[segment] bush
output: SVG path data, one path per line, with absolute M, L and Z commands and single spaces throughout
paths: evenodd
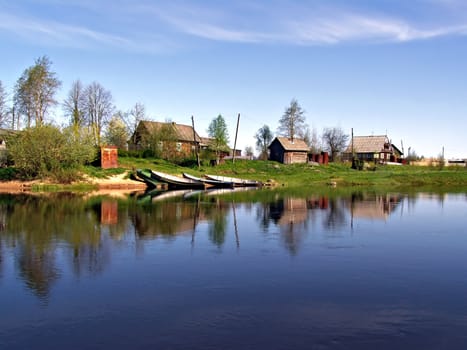
M 11 181 L 16 179 L 18 174 L 16 173 L 18 173 L 16 169 L 11 167 L 9 168 L 0 168 L 0 180 L 3 181 Z
M 9 153 L 16 168 L 21 175 L 26 178 L 36 178 L 57 177 L 64 178 L 68 183 L 71 176 L 76 177 L 79 167 L 92 161 L 96 155 L 96 151 L 90 138 L 90 134 L 83 130 L 68 128 L 62 132 L 59 128 L 49 125 L 32 128 L 29 128 L 11 136 L 7 141 Z M 65 172 L 67 176 L 62 176 Z

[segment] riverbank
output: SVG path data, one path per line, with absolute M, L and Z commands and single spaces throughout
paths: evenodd
M 238 160 L 234 163 L 228 162 L 217 166 L 183 167 L 162 160 L 134 158 L 120 158 L 119 163 L 119 168 L 106 170 L 94 167 L 86 167 L 83 171 L 83 178 L 75 183 L 67 185 L 57 184 L 50 181 L 6 181 L 0 182 L 0 192 L 7 192 L 79 190 L 84 191 L 107 190 L 146 190 L 146 183 L 134 180 L 135 169 L 142 168 L 148 168 L 180 176 L 185 171 L 197 176 L 209 174 L 237 177 L 265 182 L 272 181 L 281 187 L 298 188 L 351 187 L 382 187 L 395 189 L 403 187 L 417 188 L 429 186 L 436 187 L 454 187 L 467 189 L 467 167 L 431 167 L 406 165 L 402 166 L 380 165 L 371 165 L 362 171 L 351 169 L 350 165 L 345 163 L 332 163 L 328 165 L 320 165 L 300 164 L 286 165 L 269 161 Z

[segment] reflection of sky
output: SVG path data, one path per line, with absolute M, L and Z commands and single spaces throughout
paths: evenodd
M 293 232 L 285 232 L 281 226 L 272 224 L 265 231 L 260 225 L 255 206 L 239 204 L 227 210 L 225 240 L 220 247 L 214 245 L 207 234 L 210 222 L 200 222 L 194 231 L 175 236 L 137 239 L 131 226 L 123 237 L 116 241 L 104 230 L 101 242 L 106 262 L 98 274 L 85 272 L 79 276 L 73 275 L 69 247 L 60 243 L 55 259 L 60 275 L 52 287 L 47 303 L 37 299 L 18 277 L 14 249 L 3 244 L 3 276 L 0 281 L 0 345 L 9 345 L 1 348 L 27 348 L 32 342 L 65 347 L 70 345 L 105 344 L 114 348 L 137 347 L 198 347 L 244 348 L 249 347 L 309 348 L 308 344 L 320 344 L 324 347 L 344 348 L 351 343 L 357 347 L 402 348 L 409 342 L 413 348 L 436 348 L 444 338 L 446 348 L 459 348 L 467 343 L 465 332 L 467 325 L 467 263 L 467 236 L 465 232 L 466 200 L 460 196 L 447 196 L 442 203 L 436 198 L 405 199 L 386 221 L 355 220 L 351 229 L 349 211 L 345 212 L 346 224 L 330 229 L 322 224 L 329 216 L 329 209 L 308 211 L 307 220 L 297 223 Z M 297 244 L 292 254 L 290 242 Z

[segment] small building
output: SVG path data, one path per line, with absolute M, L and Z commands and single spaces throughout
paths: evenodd
M 399 162 L 404 154 L 393 144 L 392 144 L 387 135 L 380 135 L 376 136 L 354 136 L 345 152 L 343 154 L 343 159 L 350 161 L 352 160 L 354 155 L 360 160 L 370 162 L 372 161 L 385 163 L 388 162 Z
M 138 125 L 135 132 L 129 141 L 129 150 L 144 150 L 157 146 L 152 144 L 156 141 L 161 149 L 170 151 L 180 157 L 183 157 L 192 155 L 201 142 L 201 137 L 194 131 L 192 126 L 180 124 L 172 122 L 141 121 Z
M 276 137 L 271 143 L 268 147 L 269 151 L 269 160 L 277 161 L 284 164 L 307 163 L 307 156 L 309 149 L 307 145 L 303 140 L 299 139 L 291 139 L 284 137 Z

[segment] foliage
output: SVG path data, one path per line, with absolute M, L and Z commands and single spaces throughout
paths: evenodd
M 30 178 L 38 177 L 41 178 L 54 177 L 57 181 L 69 182 L 75 178 L 78 170 L 81 165 L 91 161 L 95 156 L 95 151 L 91 143 L 87 142 L 89 139 L 87 135 L 75 130 L 71 128 L 66 129 L 62 132 L 56 127 L 49 125 L 25 129 L 21 132 L 10 136 L 8 143 L 8 149 L 17 170 L 23 177 Z
M 210 148 L 216 152 L 218 162 L 220 157 L 220 152 L 228 149 L 229 137 L 227 127 L 225 120 L 220 113 L 217 117 L 212 120 L 208 128 L 208 136 L 213 139 L 210 144 Z
M 278 133 L 281 135 L 290 139 L 294 139 L 296 135 L 300 135 L 300 130 L 305 130 L 305 120 L 304 111 L 296 99 L 292 99 L 289 106 L 285 110 L 283 115 L 279 121 Z
M 334 161 L 336 160 L 336 155 L 345 150 L 349 139 L 349 135 L 345 134 L 343 130 L 339 127 L 335 127 L 331 128 L 325 128 L 322 136 L 324 148 L 331 153 L 331 160 Z
M 268 148 L 273 139 L 273 135 L 268 125 L 265 125 L 259 129 L 255 135 L 256 141 L 256 147 L 259 153 L 259 159 L 266 160 L 268 159 Z
M 77 127 L 85 126 L 85 111 L 86 97 L 84 92 L 84 88 L 80 80 L 74 81 L 66 99 L 64 101 L 62 107 L 63 107 L 64 115 L 69 118 L 70 125 Z
M 8 168 L 0 168 L 0 180 L 3 181 L 9 181 L 13 180 L 17 178 L 17 171 L 16 169 L 11 167 L 6 167 Z
M 120 149 L 127 149 L 128 135 L 127 129 L 122 117 L 121 112 L 117 112 L 110 120 L 104 137 L 105 142 L 109 145 L 113 145 Z
M 51 62 L 46 55 L 37 59 L 34 65 L 26 69 L 18 80 L 15 88 L 14 103 L 18 112 L 26 117 L 27 126 L 30 127 L 33 120 L 36 126 L 41 126 L 45 122 L 45 118 L 50 108 L 57 103 L 54 97 L 61 84 L 56 75 L 51 69 Z

